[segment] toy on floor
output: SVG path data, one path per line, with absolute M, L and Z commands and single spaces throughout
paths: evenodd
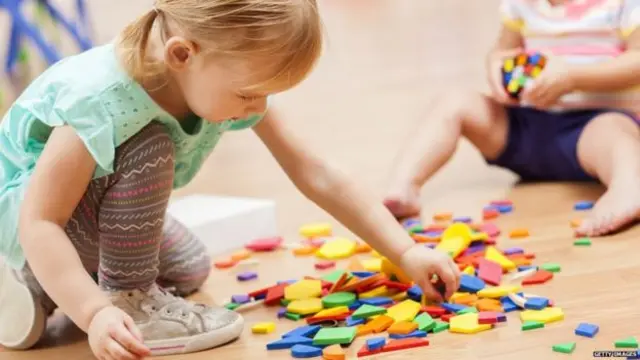
M 517 55 L 513 58 L 509 58 L 505 60 L 502 67 L 503 85 L 510 96 L 515 99 L 518 99 L 522 91 L 530 81 L 537 78 L 546 65 L 547 59 L 544 55 L 537 53 L 529 54 L 523 53 Z

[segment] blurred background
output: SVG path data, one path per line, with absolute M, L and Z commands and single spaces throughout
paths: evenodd
M 306 82 L 291 91 L 276 96 L 275 103 L 286 117 L 286 122 L 311 149 L 341 166 L 357 181 L 370 188 L 381 198 L 396 154 L 419 121 L 429 121 L 422 116 L 432 96 L 447 87 L 485 87 L 484 56 L 495 37 L 498 27 L 497 0 L 470 1 L 462 0 L 318 0 L 326 28 L 326 49 L 319 65 Z M 0 80 L 0 115 L 25 85 L 49 65 L 34 41 L 23 36 L 16 66 L 10 69 L 5 68 L 16 11 L 46 39 L 47 45 L 64 57 L 82 51 L 82 46 L 60 22 L 48 15 L 45 4 L 58 11 L 65 20 L 76 25 L 93 46 L 111 41 L 126 24 L 151 6 L 152 0 L 0 0 L 0 56 L 3 65 Z M 285 233 L 304 222 L 327 218 L 325 213 L 299 195 L 261 143 L 251 131 L 226 135 L 197 178 L 187 187 L 176 192 L 176 196 L 197 192 L 276 199 L 280 225 Z M 427 208 L 465 211 L 465 203 L 452 204 L 449 200 L 452 193 L 467 198 L 475 210 L 478 203 L 502 195 L 515 180 L 509 173 L 487 167 L 475 150 L 463 141 L 454 160 L 425 187 L 423 196 Z

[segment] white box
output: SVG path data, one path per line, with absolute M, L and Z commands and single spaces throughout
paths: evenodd
M 187 227 L 204 242 L 212 256 L 241 248 L 250 241 L 258 238 L 278 236 L 275 201 L 249 198 L 224 197 L 205 195 L 193 195 L 175 199 L 170 202 L 168 212 Z

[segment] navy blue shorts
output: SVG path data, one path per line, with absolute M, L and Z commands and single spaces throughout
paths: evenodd
M 627 115 L 637 123 L 635 116 L 629 113 L 607 109 L 603 110 L 581 110 L 555 113 L 531 108 L 517 107 L 507 107 L 508 135 L 506 147 L 498 158 L 488 163 L 511 170 L 520 176 L 522 181 L 598 181 L 583 170 L 579 163 L 577 153 L 577 144 L 583 130 L 588 123 L 596 117 L 604 113 L 617 112 Z

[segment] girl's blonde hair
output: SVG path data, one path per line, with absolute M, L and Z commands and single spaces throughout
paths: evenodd
M 120 57 L 125 68 L 134 79 L 142 81 L 165 71 L 163 64 L 152 61 L 147 56 L 146 52 L 151 32 L 155 25 L 165 32 L 168 20 L 177 26 L 183 34 L 207 51 L 221 55 L 247 59 L 255 56 L 274 62 L 270 68 L 271 76 L 260 83 L 253 84 L 252 89 L 268 92 L 275 89 L 283 90 L 295 86 L 310 73 L 322 51 L 322 34 L 321 23 L 317 8 L 316 0 L 157 0 L 154 8 L 126 27 L 120 37 Z

